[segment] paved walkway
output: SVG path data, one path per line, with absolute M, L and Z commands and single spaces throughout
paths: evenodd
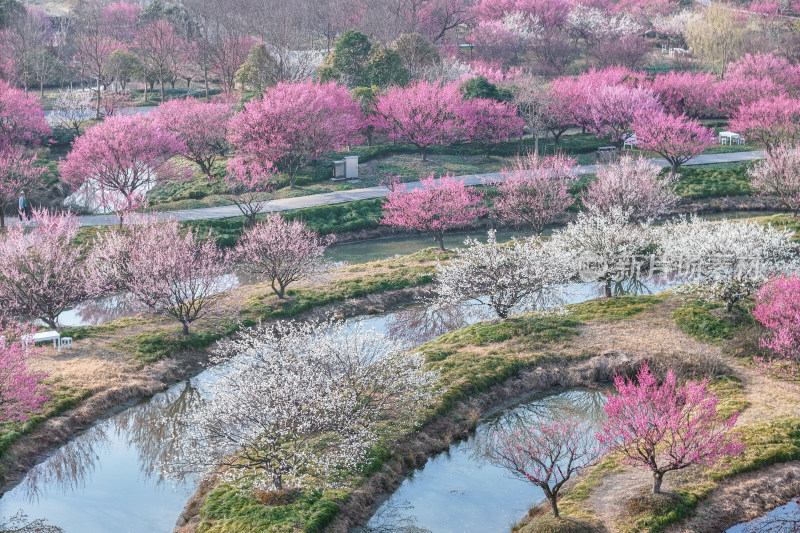
M 328 205 L 360 200 L 384 197 L 389 191 L 384 187 L 372 187 L 274 200 L 261 212 L 291 210 Z M 235 205 L 161 212 L 156 215 L 165 219 L 170 217 L 182 221 L 222 219 L 242 215 Z M 699 155 L 685 165 L 696 165 L 750 161 L 764 157 L 764 153 L 760 151 Z M 500 172 L 483 174 L 459 176 L 468 185 L 492 184 L 502 180 Z M 79 217 L 83 226 L 117 225 L 119 221 L 115 215 L 93 215 Z M 596 174 L 599 165 L 581 165 L 576 168 L 576 174 Z M 670 165 L 663 159 L 654 159 L 650 162 L 657 167 L 666 167 Z M 410 189 L 419 187 L 421 182 L 411 182 L 406 185 Z M 6 222 L 19 223 L 9 217 Z

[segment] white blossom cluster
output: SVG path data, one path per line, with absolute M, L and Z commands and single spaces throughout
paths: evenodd
M 506 14 L 503 18 L 503 25 L 506 30 L 516 35 L 524 41 L 529 41 L 534 39 L 541 34 L 543 28 L 540 23 L 538 17 L 533 17 L 522 12 L 514 12 Z
M 574 221 L 555 233 L 548 242 L 537 239 L 513 240 L 507 244 L 497 244 L 494 232 L 490 231 L 486 244 L 470 239 L 464 242 L 469 248 L 457 250 L 457 256 L 448 263 L 437 265 L 436 289 L 438 305 L 456 305 L 466 302 L 476 302 L 493 310 L 499 318 L 505 318 L 514 312 L 535 309 L 549 289 L 566 282 L 575 280 L 603 282 L 606 297 L 611 296 L 613 284 L 654 275 L 665 275 L 683 284 L 681 291 L 696 293 L 725 302 L 729 309 L 737 302 L 748 296 L 773 275 L 796 269 L 797 248 L 791 241 L 792 232 L 755 223 L 734 221 L 708 222 L 695 217 L 656 227 L 647 222 L 636 222 L 623 210 L 614 207 L 608 213 L 580 213 Z
M 631 35 L 640 34 L 643 30 L 642 25 L 626 13 L 616 15 L 612 15 L 603 10 L 590 6 L 579 4 L 572 9 L 568 15 L 567 22 L 579 34 L 587 38 L 617 38 Z
M 719 222 L 705 222 L 695 216 L 689 220 L 683 219 L 664 227 L 661 233 L 660 245 L 662 258 L 670 270 L 688 274 L 690 283 L 684 286 L 684 290 L 703 293 L 711 297 L 726 302 L 729 310 L 735 303 L 748 296 L 759 287 L 773 274 L 792 269 L 792 261 L 796 254 L 796 247 L 791 241 L 792 231 L 763 225 L 756 222 L 723 220 Z
M 534 238 L 523 240 L 514 239 L 509 244 L 497 245 L 495 231 L 490 230 L 486 244 L 470 238 L 464 242 L 468 248 L 457 250 L 457 256 L 447 263 L 438 265 L 436 291 L 440 301 L 452 303 L 473 300 L 492 308 L 500 318 L 506 318 L 512 311 L 542 295 L 549 287 L 566 282 L 572 275 L 569 257 L 558 248 Z
M 181 439 L 179 458 L 161 466 L 167 475 L 178 476 L 193 472 L 209 472 L 224 466 L 221 476 L 226 480 L 264 489 L 282 489 L 285 483 L 300 487 L 313 476 L 315 486 L 336 485 L 336 474 L 363 461 L 367 451 L 377 439 L 382 422 L 390 419 L 394 431 L 401 430 L 417 421 L 419 414 L 442 390 L 435 388 L 440 374 L 425 369 L 423 355 L 406 352 L 404 346 L 375 331 L 338 323 L 308 324 L 284 321 L 276 325 L 261 326 L 243 331 L 238 338 L 220 343 L 214 380 L 209 396 L 182 421 L 185 434 Z

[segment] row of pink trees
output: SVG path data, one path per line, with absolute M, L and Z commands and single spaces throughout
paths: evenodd
M 483 98 L 464 99 L 456 84 L 443 84 L 420 82 L 405 88 L 394 88 L 377 98 L 375 104 L 375 121 L 378 129 L 386 133 L 389 138 L 418 146 L 422 155 L 422 159 L 426 160 L 428 147 L 435 145 L 449 145 L 459 141 L 469 141 L 484 146 L 488 155 L 491 145 L 520 135 L 524 123 L 513 108 L 503 103 Z
M 577 183 L 578 177 L 574 160 L 563 156 L 539 157 L 533 153 L 518 159 L 511 168 L 503 171 L 492 211 L 486 208 L 482 193 L 471 189 L 463 182 L 448 175 L 437 180 L 432 175 L 422 180 L 419 187 L 409 189 L 405 184 L 392 186 L 383 207 L 382 224 L 432 234 L 440 250 L 444 250 L 443 236 L 446 231 L 471 225 L 479 218 L 490 213 L 503 220 L 530 227 L 540 234 L 546 227 L 564 214 L 576 201 L 571 190 Z M 626 220 L 651 220 L 665 214 L 678 200 L 671 187 L 677 178 L 673 173 L 663 174 L 660 168 L 643 158 L 624 157 L 620 162 L 600 167 L 596 180 L 591 183 L 581 197 L 583 203 L 593 214 L 608 215 L 615 211 L 623 213 Z
M 188 334 L 191 324 L 212 310 L 226 291 L 235 286 L 235 279 L 231 271 L 231 260 L 241 261 L 246 269 L 273 287 L 275 294 L 281 299 L 288 284 L 311 276 L 325 268 L 322 254 L 329 241 L 320 238 L 299 222 L 288 222 L 276 214 L 248 230 L 237 248 L 227 258 L 210 237 L 194 231 L 184 232 L 176 220 L 160 221 L 153 216 L 132 217 L 127 226 L 106 231 L 90 244 L 75 243 L 79 227 L 78 219 L 71 215 L 55 215 L 45 211 L 35 211 L 33 231 L 27 231 L 20 226 L 11 227 L 0 239 L 0 308 L 6 316 L 22 319 L 42 319 L 49 327 L 57 328 L 59 314 L 88 298 L 116 293 L 148 312 L 171 317 L 182 324 L 184 334 Z
M 490 436 L 485 452 L 489 459 L 519 478 L 539 486 L 550 503 L 554 516 L 559 517 L 558 498 L 560 490 L 568 480 L 598 459 L 603 452 L 617 453 L 626 464 L 648 469 L 653 475 L 652 493 L 660 494 L 665 473 L 697 465 L 713 466 L 730 457 L 741 455 L 746 447 L 732 429 L 737 419 L 736 415 L 726 419 L 717 413 L 717 398 L 707 390 L 707 380 L 699 382 L 689 381 L 681 386 L 672 370 L 667 372 L 665 380 L 660 384 L 645 362 L 640 368 L 635 381 L 619 376 L 615 379 L 615 394 L 609 394 L 604 409 L 608 419 L 594 436 L 590 426 L 571 420 L 559 420 L 531 426 L 500 431 Z

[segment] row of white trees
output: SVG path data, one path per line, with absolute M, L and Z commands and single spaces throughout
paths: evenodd
M 614 283 L 654 274 L 671 275 L 684 284 L 684 289 L 724 301 L 728 309 L 754 291 L 773 274 L 790 269 L 797 254 L 796 246 L 791 242 L 792 231 L 748 221 L 731 221 L 707 222 L 695 217 L 657 227 L 648 222 L 634 221 L 618 207 L 605 212 L 580 213 L 575 221 L 555 232 L 550 240 L 534 237 L 498 245 L 491 230 L 486 244 L 470 239 L 465 242 L 467 248 L 457 250 L 455 258 L 438 266 L 436 291 L 440 305 L 457 305 L 467 301 L 475 301 L 492 309 L 498 317 L 505 318 L 513 312 L 534 306 L 538 298 L 557 285 L 574 281 L 602 282 L 606 297 L 612 297 Z

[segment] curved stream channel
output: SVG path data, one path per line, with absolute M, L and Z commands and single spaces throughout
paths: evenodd
M 22 511 L 31 520 L 42 519 L 68 533 L 171 531 L 186 502 L 196 489 L 199 479 L 169 480 L 162 478 L 158 466 L 173 457 L 180 434 L 175 423 L 178 415 L 189 409 L 208 392 L 215 375 L 207 370 L 148 399 L 122 409 L 76 436 L 28 472 L 20 483 L 0 498 L 0 522 Z M 449 452 L 433 459 L 378 509 L 368 531 L 380 531 L 381 523 L 398 516 L 407 523 L 420 522 L 416 532 L 475 531 L 506 531 L 511 521 L 522 516 L 529 506 L 540 499 L 541 494 L 527 484 L 506 478 L 470 451 L 483 430 L 475 437 L 453 446 Z M 348 321 L 400 336 L 407 342 L 416 345 L 481 318 L 467 308 L 453 316 L 434 316 L 429 310 L 409 308 L 382 315 L 356 317 Z M 535 397 L 486 421 L 481 429 L 528 413 L 554 413 L 569 408 L 593 419 L 599 399 L 597 391 L 572 391 L 547 397 Z M 428 238 L 402 238 L 332 247 L 330 254 L 331 260 L 358 263 L 409 253 L 431 245 Z M 603 293 L 599 284 L 569 284 L 558 296 L 559 303 L 574 303 L 596 298 Z M 446 529 L 460 517 L 475 525 L 475 529 Z M 447 246 L 458 246 L 466 235 L 452 235 Z M 648 284 L 641 289 L 650 292 L 664 290 L 665 285 Z M 449 505 L 449 518 L 445 519 L 445 505 Z M 504 232 L 502 238 L 510 238 L 511 232 Z M 591 404 L 592 409 L 574 406 Z M 424 502 L 427 509 L 414 503 Z

